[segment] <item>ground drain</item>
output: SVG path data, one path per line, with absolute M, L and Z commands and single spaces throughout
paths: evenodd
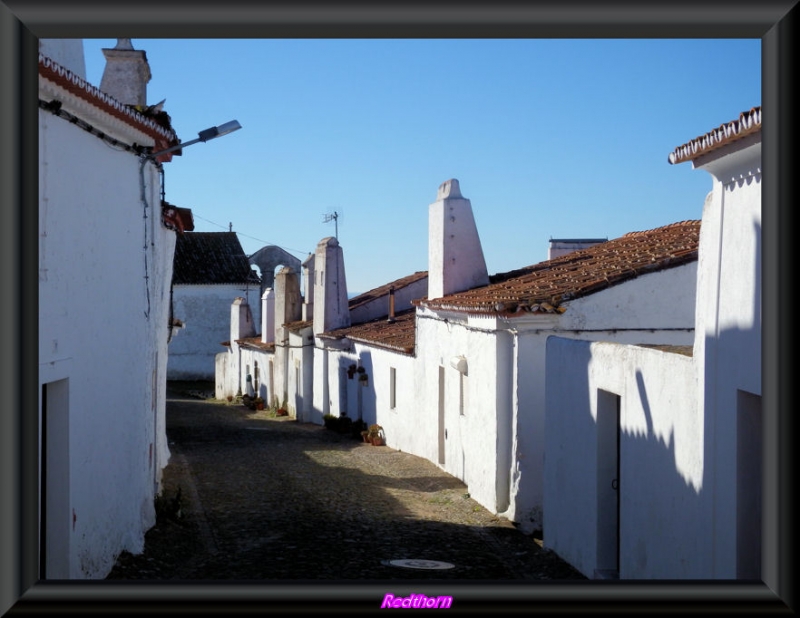
M 406 568 L 426 570 L 437 570 L 454 568 L 455 565 L 447 562 L 415 559 L 401 559 L 397 560 L 388 560 L 382 561 L 383 564 L 391 566 Z

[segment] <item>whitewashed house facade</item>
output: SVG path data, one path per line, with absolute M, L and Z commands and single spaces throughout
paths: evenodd
M 308 271 L 305 280 L 316 282 L 304 297 L 313 299 L 313 309 L 294 309 L 301 319 L 287 324 L 288 368 L 284 373 L 290 409 L 301 420 L 319 423 L 325 413 L 382 425 L 388 446 L 426 458 L 467 484 L 471 496 L 483 506 L 531 529 L 541 528 L 544 451 L 544 376 L 546 339 L 555 332 L 572 338 L 688 343 L 693 339 L 696 267 L 699 221 L 682 222 L 604 242 L 514 272 L 488 276 L 470 201 L 461 195 L 458 180 L 443 182 L 429 211 L 429 269 L 352 299 L 347 306 L 342 252 L 335 239 L 324 239 L 304 266 Z M 266 341 L 239 340 L 246 346 L 267 345 Z M 293 306 L 301 301 L 295 286 Z M 330 280 L 318 273 L 339 274 Z M 284 344 L 276 335 L 275 350 Z M 275 316 L 275 333 L 282 319 Z M 359 305 L 365 309 L 356 321 Z M 313 358 L 313 379 L 308 378 Z
M 466 483 L 473 498 L 492 512 L 502 514 L 528 530 L 541 529 L 544 450 L 544 373 L 546 337 L 554 333 L 577 339 L 607 338 L 618 341 L 666 339 L 675 343 L 688 343 L 692 336 L 698 222 L 690 220 L 643 232 L 632 233 L 525 268 L 492 276 L 487 285 L 417 301 L 416 355 L 418 380 L 415 387 L 423 401 L 416 409 L 410 425 L 428 432 L 424 444 L 400 444 L 396 447 L 426 457 Z M 432 266 L 428 277 L 436 277 Z
M 680 147 L 670 155 L 670 163 L 688 162 L 713 176 L 713 188 L 704 205 L 700 240 L 694 339 L 687 347 L 621 345 L 605 342 L 586 343 L 555 337 L 548 339 L 546 367 L 546 443 L 544 544 L 587 576 L 629 579 L 761 579 L 762 482 L 761 333 L 761 111 L 759 107 Z
M 323 414 L 348 414 L 351 418 L 374 417 L 374 413 L 362 415 L 357 391 L 345 392 L 343 374 L 356 357 L 349 353 L 341 354 L 338 345 L 326 343 L 337 338 L 317 337 L 321 332 L 334 330 L 352 322 L 366 322 L 377 317 L 410 311 L 412 300 L 426 294 L 428 273 L 423 270 L 347 300 L 343 251 L 334 237 L 321 239 L 316 249 L 302 264 L 303 293 L 301 293 L 300 273 L 285 265 L 275 277 L 275 288 L 266 288 L 261 301 L 261 322 L 258 330 L 249 303 L 238 297 L 231 307 L 230 340 L 223 342 L 227 349 L 216 356 L 216 397 L 222 399 L 246 393 L 249 374 L 254 392 L 273 407 L 285 404 L 290 414 L 303 422 L 322 423 Z M 403 353 L 413 353 L 413 347 Z
M 549 334 L 560 333 L 577 338 L 609 337 L 620 341 L 643 340 L 689 343 L 692 339 L 698 221 L 683 222 L 601 243 L 512 273 L 487 276 L 470 202 L 461 195 L 458 180 L 444 182 L 430 208 L 428 292 L 412 302 L 416 309 L 388 323 L 386 317 L 317 335 L 325 343 L 314 352 L 327 354 L 326 407 L 318 409 L 362 418 L 383 425 L 389 446 L 426 458 L 466 483 L 473 499 L 529 529 L 541 528 L 543 458 L 545 341 Z M 364 368 L 369 380 L 365 388 L 342 377 L 351 363 Z
M 165 116 L 151 117 L 135 109 L 144 105 L 150 72 L 145 54 L 123 39 L 106 53 L 105 91 L 86 83 L 82 40 L 65 41 L 41 40 L 38 67 L 39 103 L 39 316 L 40 538 L 44 557 L 39 569 L 42 579 L 105 578 L 121 551 L 141 552 L 146 530 L 155 523 L 154 498 L 160 490 L 161 473 L 169 458 L 165 429 L 165 383 L 169 310 L 169 290 L 176 230 L 190 213 L 161 203 L 160 162 L 146 155 L 179 143 Z
M 178 236 L 175 251 L 172 286 L 172 314 L 175 336 L 170 338 L 167 371 L 167 380 L 215 380 L 215 359 L 221 344 L 229 338 L 229 319 L 231 302 L 238 297 L 260 298 L 261 279 L 252 268 L 235 232 L 186 232 Z

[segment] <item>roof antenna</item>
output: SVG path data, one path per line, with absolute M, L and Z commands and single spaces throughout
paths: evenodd
M 338 241 L 338 220 L 339 216 L 338 212 L 334 211 L 333 214 L 326 214 L 323 219 L 323 223 L 328 223 L 333 220 L 335 224 L 335 237 Z

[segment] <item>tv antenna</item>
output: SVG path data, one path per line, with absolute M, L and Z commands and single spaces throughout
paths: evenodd
M 333 220 L 335 224 L 335 237 L 338 241 L 338 223 L 339 213 L 335 211 L 331 214 L 323 215 L 323 223 L 328 223 Z

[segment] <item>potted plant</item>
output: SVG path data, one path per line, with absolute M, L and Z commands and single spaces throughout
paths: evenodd
M 337 429 L 338 423 L 338 417 L 332 414 L 328 413 L 323 415 L 323 420 L 325 428 L 328 429 L 333 430 Z
M 288 416 L 288 404 L 286 399 L 279 405 L 277 405 L 277 397 L 275 401 L 275 405 L 276 403 L 275 410 L 276 416 Z
M 258 396 L 253 399 L 253 402 L 256 410 L 263 410 L 264 408 L 264 401 L 262 397 Z
M 375 424 L 371 424 L 367 430 L 366 437 L 370 443 L 376 446 L 380 446 L 385 444 L 385 435 L 382 426 Z

